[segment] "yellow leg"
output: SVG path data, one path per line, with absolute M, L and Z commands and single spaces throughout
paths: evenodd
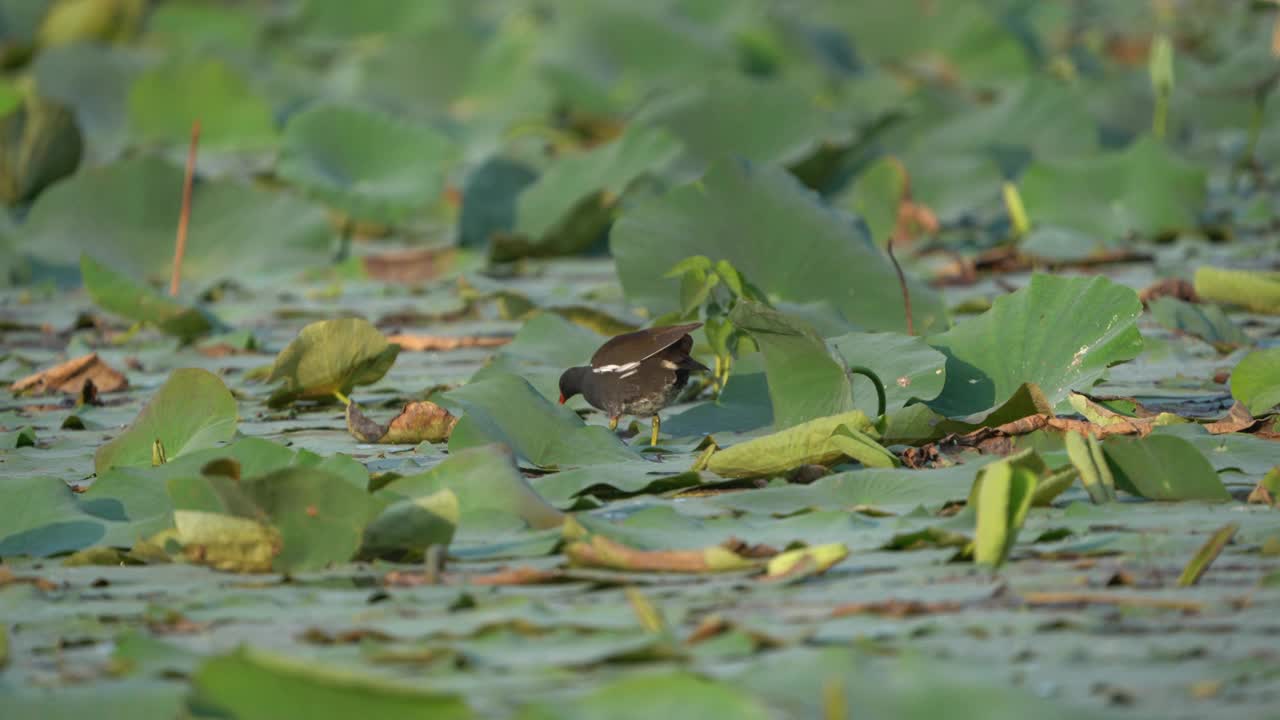
M 619 421 L 619 417 L 615 416 L 610 418 L 609 427 L 610 431 L 616 431 Z
M 652 426 L 650 446 L 656 446 L 658 443 L 661 422 L 659 417 L 656 413 L 652 418 Z

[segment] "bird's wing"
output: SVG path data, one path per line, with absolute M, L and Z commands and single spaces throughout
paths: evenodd
M 701 327 L 702 323 L 697 322 L 688 324 L 638 331 L 617 336 L 608 341 L 598 349 L 591 359 L 591 366 L 598 371 L 605 368 L 625 367 L 633 363 L 637 364 L 659 353 L 677 343 L 687 336 L 689 332 Z

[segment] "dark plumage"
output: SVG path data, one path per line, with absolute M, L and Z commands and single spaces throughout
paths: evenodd
M 611 428 L 615 428 L 621 414 L 653 418 L 652 444 L 656 444 L 660 425 L 658 412 L 675 399 L 686 384 L 691 371 L 708 369 L 689 355 L 694 340 L 688 333 L 702 326 L 700 322 L 682 325 L 647 329 L 616 336 L 600 347 L 592 357 L 590 365 L 570 368 L 563 373 L 559 382 L 561 403 L 581 393 L 589 404 L 609 414 Z

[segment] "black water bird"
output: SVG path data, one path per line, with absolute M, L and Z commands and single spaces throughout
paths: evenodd
M 674 401 L 688 381 L 690 372 L 709 370 L 690 356 L 693 340 L 689 333 L 702 326 L 702 322 L 682 325 L 650 328 L 613 337 L 598 349 L 592 357 L 589 365 L 569 368 L 560 376 L 560 404 L 581 393 L 588 404 L 607 413 L 610 418 L 610 429 L 616 429 L 620 416 L 652 417 L 651 445 L 657 445 L 660 428 L 659 411 Z

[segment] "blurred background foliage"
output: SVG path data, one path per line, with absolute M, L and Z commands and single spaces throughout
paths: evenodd
M 496 262 L 606 250 L 609 225 L 618 214 L 733 158 L 786 170 L 830 209 L 860 213 L 878 244 L 889 241 L 893 207 L 909 200 L 929 239 L 909 263 L 919 273 L 930 248 L 984 250 L 1020 238 L 1024 253 L 1054 260 L 1090 257 L 1134 238 L 1245 234 L 1273 223 L 1275 199 L 1266 193 L 1280 150 L 1272 91 L 1279 76 L 1272 35 L 1278 6 L 1260 1 L 965 0 L 885 2 L 734 0 L 430 0 L 0 0 L 0 189 L 3 280 L 74 280 L 78 254 L 86 249 L 142 280 L 160 280 L 169 261 L 181 166 L 193 122 L 202 123 L 190 274 L 207 282 L 246 268 L 328 262 L 350 238 L 466 249 Z M 621 263 L 627 296 L 659 313 L 651 275 L 687 255 L 721 253 L 720 243 L 748 246 L 725 257 L 754 279 L 766 274 L 759 247 L 788 239 L 683 238 L 687 246 L 622 247 L 615 232 L 613 253 L 663 258 L 663 268 Z M 1022 189 L 1028 226 L 1011 221 L 1005 182 Z M 856 307 L 835 308 L 867 328 L 897 324 L 870 320 Z M 922 289 L 926 325 L 945 323 Z M 782 279 L 762 290 L 802 302 Z M 886 264 L 859 282 L 891 281 Z M 809 248 L 819 253 L 848 239 L 830 238 Z M 897 178 L 876 172 L 891 155 Z

